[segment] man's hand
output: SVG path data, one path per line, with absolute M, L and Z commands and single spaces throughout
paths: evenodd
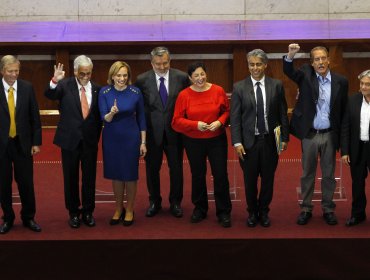
M 32 146 L 31 149 L 31 155 L 34 155 L 40 152 L 40 147 L 38 146 Z
M 350 159 L 349 155 L 343 155 L 341 158 L 343 163 L 346 163 L 344 164 L 349 165 L 350 161 Z
M 300 48 L 299 44 L 293 43 L 288 46 L 289 53 L 288 51 L 287 58 L 291 60 L 292 60 L 297 52 L 301 49 Z
M 244 149 L 243 145 L 239 145 L 233 148 L 235 148 L 235 151 L 240 159 L 243 160 L 244 160 L 244 156 L 246 153 Z
M 63 79 L 65 75 L 65 71 L 63 71 L 63 64 L 59 63 L 58 62 L 58 66 L 54 65 L 54 72 L 53 81 L 58 82 Z

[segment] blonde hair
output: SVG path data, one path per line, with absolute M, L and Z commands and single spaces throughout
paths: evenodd
M 17 64 L 20 65 L 20 62 L 15 56 L 11 55 L 6 55 L 2 57 L 0 61 L 0 69 L 1 71 L 4 70 L 5 66 L 9 64 L 19 63 Z
M 126 62 L 122 61 L 117 61 L 113 63 L 108 73 L 108 77 L 107 82 L 109 85 L 113 85 L 114 84 L 113 77 L 114 76 L 118 73 L 121 68 L 124 67 L 127 69 L 128 76 L 128 80 L 127 84 L 130 85 L 131 85 L 131 71 L 130 67 Z

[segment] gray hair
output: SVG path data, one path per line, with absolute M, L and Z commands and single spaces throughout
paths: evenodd
M 167 54 L 170 58 L 170 53 L 168 49 L 166 47 L 160 46 L 161 47 L 157 47 L 152 50 L 150 54 L 151 56 L 151 61 L 152 61 L 154 56 L 164 56 L 162 55 Z
M 2 57 L 0 61 L 0 70 L 3 70 L 4 69 L 6 65 L 10 64 L 17 63 L 20 65 L 20 62 L 15 56 L 11 55 L 6 55 Z
M 268 63 L 268 59 L 267 55 L 263 50 L 259 49 L 255 49 L 251 51 L 247 54 L 247 59 L 248 61 L 250 57 L 257 57 L 261 59 L 264 64 L 267 64 Z
M 366 70 L 364 71 L 360 74 L 358 76 L 359 81 L 360 80 L 364 77 L 369 77 L 370 79 L 370 70 Z
M 84 55 L 79 55 L 81 56 L 76 57 L 74 61 L 74 71 L 79 71 L 77 70 L 81 67 L 91 66 L 92 68 L 93 66 L 92 60 L 88 57 Z

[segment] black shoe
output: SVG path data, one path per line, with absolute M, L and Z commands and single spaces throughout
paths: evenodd
M 79 228 L 80 226 L 80 222 L 81 224 L 79 217 L 77 216 L 71 216 L 68 222 L 68 224 L 69 224 L 71 228 Z
M 0 234 L 4 234 L 8 233 L 13 226 L 13 222 L 5 222 L 1 225 L 0 226 Z
M 223 214 L 218 217 L 218 222 L 222 227 L 227 228 L 231 227 L 231 218 L 229 214 Z
M 152 217 L 156 215 L 162 208 L 161 205 L 159 205 L 154 203 L 150 203 L 149 209 L 148 207 L 146 214 L 146 217 Z
M 123 208 L 120 216 L 119 219 L 114 219 L 112 218 L 109 223 L 111 225 L 117 225 L 124 219 L 126 211 L 125 208 Z
M 192 215 L 191 218 L 191 223 L 198 223 L 202 221 L 202 220 L 206 218 L 207 215 L 204 213 L 203 213 L 199 210 L 194 210 Z
M 94 227 L 96 224 L 95 220 L 92 214 L 83 214 L 82 220 L 84 224 L 88 226 L 89 227 Z
M 355 217 L 353 216 L 346 221 L 346 226 L 348 226 L 348 227 L 357 225 L 362 222 L 366 220 L 366 217 Z
M 29 219 L 31 220 L 27 220 L 23 221 L 23 226 L 24 226 L 35 232 L 41 232 L 42 229 L 41 228 L 33 219 Z
M 311 218 L 313 213 L 309 212 L 302 211 L 298 217 L 297 220 L 297 224 L 300 225 L 306 225 Z
M 123 226 L 131 226 L 134 222 L 134 212 L 133 215 L 132 220 L 125 220 L 124 218 L 123 222 Z
M 271 222 L 267 213 L 265 214 L 261 214 L 260 217 L 260 224 L 264 227 L 269 227 L 271 224 Z
M 172 206 L 171 204 L 170 210 L 171 214 L 175 217 L 180 218 L 183 216 L 183 211 L 180 205 L 178 204 L 173 204 Z
M 258 215 L 253 213 L 251 214 L 250 214 L 248 218 L 246 223 L 248 227 L 255 227 L 257 225 L 258 221 Z
M 338 222 L 336 217 L 334 213 L 335 212 L 326 212 L 328 213 L 324 213 L 323 216 L 324 219 L 328 225 L 336 225 Z

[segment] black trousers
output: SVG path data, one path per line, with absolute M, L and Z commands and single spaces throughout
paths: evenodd
M 147 154 L 145 158 L 146 166 L 146 177 L 149 196 L 149 201 L 158 205 L 161 205 L 162 199 L 161 194 L 160 171 L 163 159 L 163 153 L 165 153 L 167 160 L 170 178 L 170 186 L 169 200 L 170 204 L 181 204 L 183 196 L 183 146 L 181 140 L 176 144 L 169 144 L 164 132 L 163 140 L 161 144 L 157 145 L 152 138 L 148 134 L 147 141 Z
M 208 158 L 211 168 L 212 175 L 214 180 L 214 194 L 216 206 L 216 215 L 218 216 L 222 214 L 230 214 L 232 208 L 229 190 L 229 184 L 227 168 L 227 140 L 226 133 L 225 133 L 217 137 L 205 139 L 197 139 L 184 136 L 184 145 L 190 165 L 192 177 L 192 202 L 197 210 L 201 211 L 205 215 L 208 210 L 208 199 L 206 182 L 207 166 L 207 158 Z
M 33 158 L 31 155 L 31 150 L 25 155 L 21 148 L 18 137 L 12 139 L 10 137 L 5 153 L 0 158 L 0 201 L 4 216 L 4 221 L 13 222 L 15 218 L 15 214 L 12 205 L 12 192 L 13 170 L 14 172 L 14 178 L 17 184 L 22 207 L 21 212 L 21 219 L 24 221 L 34 218 L 36 210 L 35 203 L 35 199 L 33 179 Z
M 64 183 L 65 205 L 71 216 L 79 215 L 80 211 L 84 214 L 89 214 L 93 213 L 95 206 L 96 175 L 97 147 L 90 147 L 86 145 L 81 141 L 76 150 L 71 151 L 63 149 L 61 149 Z M 82 209 L 79 209 L 81 202 L 79 192 L 79 183 L 80 165 L 81 167 L 82 185 L 81 187 Z
M 248 212 L 256 214 L 269 212 L 269 206 L 272 200 L 273 192 L 274 176 L 278 161 L 278 157 L 274 140 L 272 139 L 271 135 L 267 135 L 263 138 L 258 138 L 256 135 L 255 143 L 250 149 L 246 150 L 246 154 L 244 157 L 244 161 L 239 160 L 244 175 L 245 191 Z M 261 180 L 261 185 L 259 195 L 258 194 L 258 180 L 259 176 Z
M 359 153 L 360 157 L 357 162 L 351 162 L 350 166 L 352 181 L 352 207 L 351 214 L 353 217 L 362 218 L 366 217 L 366 213 L 365 210 L 367 202 L 366 194 L 365 189 L 365 181 L 368 175 L 370 168 L 370 142 L 364 142 L 360 141 L 359 146 L 360 148 Z

